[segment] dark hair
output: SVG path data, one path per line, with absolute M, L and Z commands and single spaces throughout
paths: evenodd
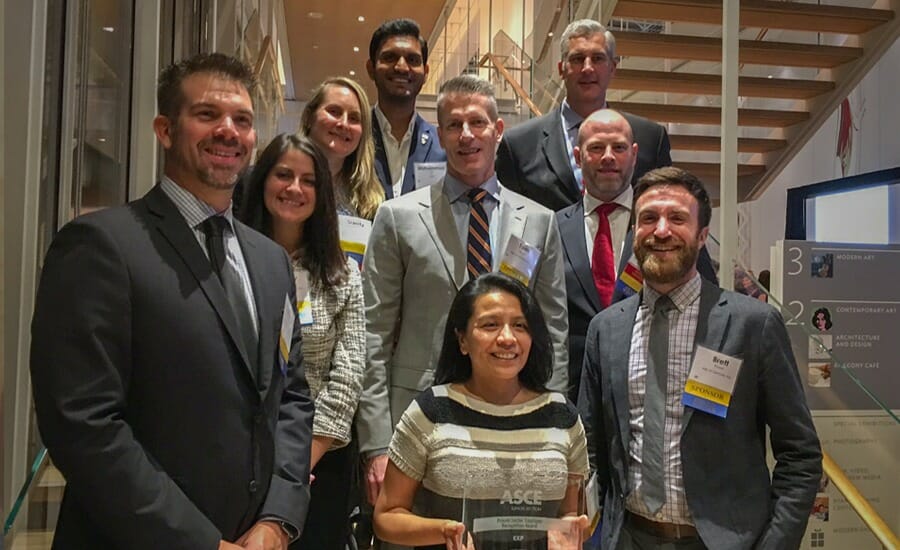
M 273 139 L 261 154 L 253 170 L 246 179 L 246 185 L 238 217 L 243 222 L 271 238 L 273 234 L 271 214 L 266 207 L 264 199 L 266 182 L 270 173 L 284 153 L 293 149 L 309 156 L 314 163 L 316 203 L 312 214 L 304 224 L 303 237 L 299 254 L 305 267 L 313 277 L 327 287 L 331 287 L 344 281 L 347 274 L 346 260 L 339 243 L 338 222 L 334 193 L 327 161 L 315 144 L 307 138 L 292 134 L 280 134 Z
M 528 288 L 514 278 L 498 272 L 491 272 L 482 275 L 464 285 L 455 298 L 450 308 L 445 328 L 442 347 L 435 372 L 435 384 L 459 383 L 468 380 L 472 374 L 471 358 L 467 355 L 463 355 L 460 349 L 458 335 L 465 333 L 474 310 L 475 301 L 481 296 L 496 291 L 508 292 L 518 299 L 527 322 L 532 341 L 530 352 L 525 365 L 518 375 L 519 381 L 528 389 L 539 392 L 545 391 L 552 372 L 553 350 L 549 333 L 540 307 Z
M 816 323 L 818 315 L 821 313 L 823 315 L 825 322 L 825 330 L 829 330 L 833 326 L 830 315 L 830 312 L 827 308 L 823 307 L 815 310 L 812 316 L 812 321 L 813 327 L 818 328 Z
M 633 200 L 635 206 L 640 196 L 654 186 L 665 185 L 676 185 L 684 188 L 697 200 L 699 207 L 699 228 L 708 227 L 711 217 L 712 209 L 708 193 L 700 180 L 692 174 L 682 169 L 672 166 L 668 166 L 649 171 L 639 179 L 634 189 Z M 632 209 L 635 214 L 637 209 Z
M 370 41 L 369 50 L 369 56 L 372 63 L 376 63 L 376 58 L 380 49 L 389 38 L 396 36 L 410 36 L 416 38 L 421 46 L 423 63 L 427 63 L 428 55 L 428 47 L 427 40 L 421 36 L 421 31 L 419 25 L 413 20 L 406 18 L 400 18 L 386 21 L 379 26 L 374 32 Z
M 219 53 L 197 54 L 167 67 L 160 73 L 157 89 L 157 105 L 159 114 L 172 120 L 176 120 L 181 110 L 184 97 L 181 85 L 184 79 L 195 74 L 213 74 L 242 84 L 251 96 L 257 85 L 257 80 L 250 66 L 234 57 Z

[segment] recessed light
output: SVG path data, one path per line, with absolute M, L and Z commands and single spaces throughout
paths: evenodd
M 773 79 L 773 74 L 772 76 L 771 74 L 766 77 L 769 79 Z
M 365 21 L 365 17 L 361 15 L 356 19 L 360 22 L 364 22 Z
M 308 12 L 307 16 L 312 19 L 323 19 L 324 15 L 324 14 L 320 12 L 310 11 L 312 12 Z
M 106 27 L 102 27 L 102 29 L 103 31 L 111 33 L 115 31 L 115 28 L 110 26 L 104 26 Z
M 548 32 L 547 36 L 549 37 L 553 37 L 554 35 L 555 34 L 551 31 L 552 32 Z
M 354 52 L 359 52 L 360 50 L 361 49 L 357 46 L 354 46 L 353 49 Z
M 101 142 L 105 142 L 108 140 L 105 138 L 101 137 L 97 139 L 99 140 L 97 141 Z
M 319 46 L 315 44 L 311 47 L 315 50 L 319 49 Z
M 357 73 L 353 70 L 350 70 L 349 73 L 350 76 L 355 76 L 356 74 Z

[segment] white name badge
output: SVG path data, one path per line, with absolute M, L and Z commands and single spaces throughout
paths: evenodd
M 518 280 L 528 286 L 540 257 L 541 253 L 539 249 L 531 245 L 514 235 L 512 235 L 509 240 L 499 269 L 502 273 L 506 274 Z
M 741 359 L 722 354 L 698 345 L 685 388 L 683 398 L 684 405 L 724 418 L 726 417 L 735 383 L 742 363 Z
M 414 163 L 415 188 L 419 189 L 433 185 L 439 182 L 445 174 L 446 170 L 446 162 L 428 162 L 426 163 Z
M 296 283 L 297 303 L 297 309 L 299 320 L 302 326 L 310 326 L 313 322 L 310 294 L 309 273 L 305 270 L 301 270 L 297 272 L 295 279 Z
M 360 268 L 362 267 L 363 258 L 372 228 L 372 222 L 363 218 L 344 215 L 339 215 L 339 235 L 341 248 L 346 255 L 355 261 Z
M 601 520 L 601 511 L 599 499 L 599 493 L 597 473 L 593 472 L 585 488 L 586 500 L 586 513 L 591 522 L 590 530 L 592 534 Z
M 279 365 L 283 376 L 286 376 L 295 319 L 294 307 L 291 303 L 290 296 L 286 295 L 279 337 Z

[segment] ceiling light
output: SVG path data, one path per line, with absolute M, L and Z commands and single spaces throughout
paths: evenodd
M 770 74 L 766 77 L 769 79 L 773 79 L 773 75 Z
M 548 32 L 547 36 L 549 37 L 553 37 L 554 35 L 555 34 L 551 31 L 552 32 Z
M 350 70 L 349 73 L 350 76 L 355 76 L 356 74 L 355 70 Z
M 312 19 L 323 19 L 324 15 L 324 14 L 320 12 L 310 11 L 312 12 L 308 12 L 307 16 Z
M 103 31 L 111 33 L 115 31 L 114 27 L 108 26 L 104 26 L 106 27 L 102 27 L 102 29 Z
M 354 52 L 359 52 L 360 50 L 361 49 L 357 46 L 354 46 L 353 49 Z
M 364 22 L 365 21 L 365 17 L 361 15 L 356 19 L 360 22 Z
M 319 49 L 319 46 L 315 44 L 311 47 L 315 50 Z

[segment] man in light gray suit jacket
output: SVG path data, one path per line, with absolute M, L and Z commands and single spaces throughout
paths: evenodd
M 711 207 L 705 190 L 697 179 L 683 170 L 670 167 L 651 171 L 640 180 L 634 192 L 634 248 L 644 276 L 643 291 L 600 312 L 589 325 L 578 405 L 585 425 L 589 452 L 604 499 L 600 546 L 607 549 L 677 548 L 681 550 L 716 549 L 797 549 L 801 543 L 822 471 L 820 446 L 806 402 L 783 319 L 775 309 L 749 297 L 720 289 L 699 277 L 696 267 L 698 249 L 707 238 Z M 776 465 L 770 474 L 766 461 L 766 427 Z M 708 373 L 716 373 L 715 383 L 698 385 Z
M 448 158 L 447 173 L 442 182 L 384 203 L 377 213 L 364 261 L 363 280 L 367 321 L 367 374 L 356 420 L 361 451 L 367 458 L 367 497 L 372 503 L 379 492 L 387 460 L 386 452 L 395 422 L 419 392 L 433 384 L 433 369 L 439 354 L 448 308 L 461 286 L 482 270 L 499 269 L 512 239 L 518 238 L 539 253 L 526 278 L 541 308 L 551 333 L 555 353 L 554 372 L 548 387 L 565 392 L 567 385 L 567 313 L 560 240 L 553 212 L 501 186 L 494 173 L 495 150 L 504 130 L 490 83 L 466 74 L 443 83 L 438 98 L 438 136 Z M 472 261 L 470 232 L 478 232 L 469 225 L 482 216 L 486 218 L 485 236 L 489 242 L 489 258 L 480 270 Z

